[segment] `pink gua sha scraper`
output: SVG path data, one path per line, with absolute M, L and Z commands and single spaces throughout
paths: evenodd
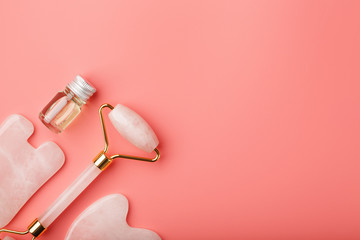
M 16 240 L 12 238 L 7 236 L 2 240 Z
M 116 240 L 162 240 L 156 233 L 146 229 L 137 228 L 133 228 L 128 225 L 126 221 L 128 210 L 128 202 L 125 196 L 118 194 L 111 194 L 97 201 L 84 211 L 74 222 L 70 228 L 65 239 L 66 240 Z
M 49 142 L 43 143 L 40 147 L 36 149 L 28 143 L 27 139 L 31 136 L 34 130 L 32 123 L 23 116 L 14 114 L 8 117 L 3 123 L 0 128 L 0 227 L 7 225 L 28 200 L 44 183 L 60 169 L 64 162 L 65 157 L 61 149 L 53 142 Z
M 57 218 L 81 193 L 97 176 L 111 164 L 114 159 L 121 158 L 153 162 L 157 161 L 161 155 L 156 148 L 159 142 L 155 134 L 149 125 L 140 116 L 130 109 L 119 104 L 115 108 L 109 104 L 104 104 L 99 108 L 99 112 L 105 143 L 105 147 L 94 159 L 87 169 L 85 169 L 77 179 L 61 194 L 40 217 L 34 220 L 29 226 L 26 231 L 21 232 L 4 229 L 0 229 L 0 233 L 5 232 L 23 235 L 30 233 L 33 237 L 33 240 L 40 236 Z M 109 115 L 110 120 L 123 137 L 142 150 L 149 152 L 155 151 L 156 155 L 153 159 L 126 155 L 114 155 L 110 157 L 107 156 L 108 146 L 108 140 L 102 112 L 105 107 L 112 109 Z

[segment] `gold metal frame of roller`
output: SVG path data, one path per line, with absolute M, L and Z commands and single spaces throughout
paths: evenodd
M 160 157 L 160 151 L 155 147 L 154 151 L 157 155 L 153 158 L 148 158 L 136 156 L 126 155 L 117 154 L 110 157 L 105 156 L 108 150 L 109 145 L 103 114 L 102 112 L 105 107 L 109 108 L 112 110 L 115 108 L 109 104 L 103 104 L 99 109 L 99 114 L 103 133 L 105 142 L 105 146 L 103 151 L 102 151 L 95 157 L 93 161 L 94 165 L 98 167 L 102 171 L 106 169 L 110 165 L 114 159 L 119 158 L 127 159 L 144 161 L 149 162 L 153 162 L 157 161 Z M 29 226 L 26 231 L 16 231 L 5 229 L 0 229 L 0 235 L 2 232 L 20 235 L 25 235 L 29 233 L 33 236 L 32 240 L 33 240 L 40 236 L 46 229 L 36 218 Z

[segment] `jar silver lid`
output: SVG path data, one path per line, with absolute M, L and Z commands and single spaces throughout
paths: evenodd
M 77 75 L 74 80 L 67 85 L 67 87 L 83 101 L 86 103 L 86 102 L 96 91 L 96 90 L 91 84 L 87 82 L 79 75 Z

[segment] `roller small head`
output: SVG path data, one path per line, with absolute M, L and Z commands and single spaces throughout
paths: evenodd
M 127 107 L 119 104 L 109 113 L 109 118 L 114 126 L 123 137 L 138 148 L 146 152 L 151 152 L 158 146 L 159 142 L 157 137 L 152 129 L 146 121 L 135 112 Z

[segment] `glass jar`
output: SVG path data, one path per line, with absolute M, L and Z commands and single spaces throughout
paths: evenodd
M 97 91 L 92 85 L 87 82 L 79 75 L 77 75 L 74 80 L 67 85 L 64 91 L 57 93 L 53 99 L 46 105 L 39 115 L 40 120 L 51 130 L 57 133 L 60 133 L 66 129 L 69 125 L 79 114 L 83 105 L 86 104 L 87 100 Z

